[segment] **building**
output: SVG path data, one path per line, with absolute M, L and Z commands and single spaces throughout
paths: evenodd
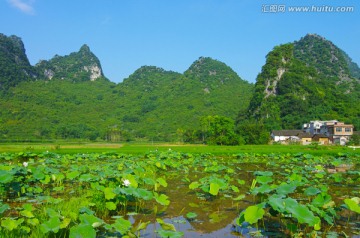
M 322 145 L 328 145 L 330 142 L 329 137 L 323 134 L 316 134 L 312 137 L 312 141 L 317 142 Z
M 301 132 L 303 133 L 298 134 L 298 136 L 300 139 L 301 144 L 306 145 L 311 144 L 313 140 L 313 135 L 309 133 L 305 132 Z
M 332 123 L 326 123 L 326 124 L 322 126 L 321 131 L 322 129 L 323 134 L 329 137 L 332 143 L 336 144 L 345 145 L 350 139 L 353 134 L 354 126 L 351 124 L 346 124 L 342 122 L 334 122 Z
M 335 120 L 322 121 L 316 120 L 309 123 L 304 124 L 302 130 L 276 130 L 272 131 L 271 135 L 273 142 L 279 142 L 284 144 L 288 144 L 290 142 L 297 142 L 306 145 L 311 143 L 316 142 L 323 145 L 332 144 L 337 144 L 344 145 L 350 141 L 351 137 L 354 133 L 354 126 L 351 124 L 346 124 L 342 122 Z
M 300 139 L 298 135 L 304 132 L 301 130 L 273 130 L 271 134 L 271 137 L 274 142 L 287 143 L 291 141 L 299 141 Z
M 314 121 L 310 121 L 310 123 L 307 123 L 303 125 L 303 131 L 309 133 L 313 135 L 316 134 L 322 134 L 325 132 L 321 131 L 322 126 L 326 125 L 327 124 L 337 123 L 339 121 L 335 120 L 323 121 L 316 120 Z

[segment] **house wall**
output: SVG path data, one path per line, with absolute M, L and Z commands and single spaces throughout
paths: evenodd
M 331 131 L 333 131 L 333 135 L 337 135 L 340 136 L 342 135 L 349 136 L 353 134 L 353 130 L 352 126 L 340 125 L 342 126 L 334 126 L 333 130 Z M 342 131 L 337 131 L 340 130 Z M 349 131 L 346 131 L 347 130 Z
M 312 140 L 312 138 L 301 138 L 301 142 L 304 146 L 305 145 L 311 144 Z
M 329 144 L 329 139 L 327 138 L 319 138 L 319 143 L 323 145 L 325 145 Z

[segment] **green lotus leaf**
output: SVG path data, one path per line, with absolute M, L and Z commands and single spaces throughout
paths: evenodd
M 75 170 L 76 171 L 73 171 L 69 173 L 66 174 L 67 179 L 73 180 L 74 179 L 80 175 L 80 172 Z
M 233 185 L 232 184 L 231 188 L 233 191 L 237 193 L 240 192 L 239 188 Z
M 0 170 L 0 183 L 4 183 L 3 184 L 11 182 L 13 179 L 13 174 L 9 171 L 4 170 Z
M 197 188 L 201 185 L 199 182 L 195 181 L 196 182 L 193 182 L 189 185 L 189 189 L 193 190 Z
M 115 230 L 123 235 L 124 234 L 131 228 L 131 222 L 121 217 L 121 218 L 116 219 L 115 223 L 114 223 L 111 225 Z
M 304 192 L 305 195 L 307 196 L 311 196 L 316 195 L 321 192 L 318 188 L 312 187 L 308 187 Z
M 174 225 L 169 223 L 164 222 L 162 219 L 158 218 L 156 219 L 157 223 L 159 223 L 162 229 L 165 230 L 176 231 L 176 229 Z
M 159 178 L 156 180 L 161 186 L 165 187 L 169 186 L 168 185 L 165 179 L 163 178 Z
M 86 214 L 80 214 L 79 216 L 79 220 L 82 221 L 80 222 L 84 224 L 88 224 L 92 226 L 93 226 L 94 223 L 104 223 L 102 222 L 104 221 L 99 218 L 93 215 L 85 213 Z
M 358 201 L 357 203 L 357 199 L 353 199 L 354 198 L 350 199 L 345 199 L 344 202 L 350 210 L 360 214 L 360 207 Z
M 117 194 L 113 192 L 113 188 L 108 187 L 104 189 L 105 198 L 106 200 L 110 200 L 116 197 Z
M 145 230 L 150 222 L 150 221 L 146 222 L 139 222 L 141 223 L 137 226 L 136 231 Z
M 272 176 L 273 174 L 273 172 L 269 171 L 255 171 L 254 174 L 256 176 Z
M 269 183 L 273 181 L 273 178 L 268 176 L 257 176 L 256 179 L 259 183 L 264 184 L 265 184 Z
M 250 206 L 247 208 L 246 209 L 244 213 L 244 217 L 245 221 L 251 224 L 257 223 L 259 219 L 262 219 L 265 213 L 265 210 L 262 208 L 256 205 L 252 205 L 254 206 Z
M 40 227 L 41 231 L 44 233 L 52 232 L 57 233 L 59 231 L 61 223 L 59 219 L 59 217 L 54 217 L 56 216 L 52 217 L 47 221 L 41 224 Z
M 96 232 L 94 228 L 91 225 L 87 224 L 80 224 L 71 228 L 70 231 L 69 238 L 95 238 L 96 236 Z
M 251 193 L 255 195 L 259 193 L 264 193 L 262 194 L 268 193 L 274 190 L 275 189 L 271 187 L 271 186 L 267 184 L 263 184 L 263 185 L 259 187 L 254 187 L 256 188 L 252 189 Z
M 149 200 L 153 199 L 154 196 L 152 192 L 142 188 L 137 188 L 135 191 L 136 197 L 140 198 L 144 200 Z
M 158 230 L 157 233 L 158 233 L 160 237 L 165 238 L 180 238 L 184 236 L 184 233 L 182 232 L 173 231 L 163 230 Z
M 164 206 L 168 206 L 170 203 L 169 199 L 168 201 L 168 196 L 164 195 L 166 194 L 161 194 L 160 196 L 155 193 L 155 200 L 160 204 Z
M 197 217 L 198 215 L 196 213 L 192 212 L 188 212 L 186 215 L 187 218 L 189 219 L 193 219 Z
M 0 204 L 0 214 L 4 213 L 5 211 L 10 209 L 10 206 L 7 204 Z
M 24 220 L 23 218 L 16 220 L 8 217 L 6 218 L 5 219 L 1 221 L 1 226 L 10 231 L 14 230 L 15 229 L 21 224 L 22 224 Z
M 33 218 L 34 216 L 32 212 L 28 210 L 22 210 L 24 211 L 20 211 L 20 214 L 25 217 L 29 218 Z
M 210 183 L 210 188 L 209 192 L 210 194 L 215 196 L 218 195 L 220 187 L 221 186 L 217 183 Z
M 27 219 L 27 221 L 26 221 L 29 225 L 36 226 L 39 224 L 39 220 L 37 218 L 33 218 L 31 219 Z
M 288 184 L 284 183 L 286 184 L 282 184 L 277 187 L 276 191 L 278 194 L 282 194 L 284 195 L 295 192 L 296 186 L 292 184 Z
M 117 207 L 115 203 L 113 202 L 106 202 L 106 208 L 109 210 L 116 210 Z

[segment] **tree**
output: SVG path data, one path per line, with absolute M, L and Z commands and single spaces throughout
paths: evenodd
M 264 124 L 259 122 L 254 122 L 246 121 L 238 125 L 237 131 L 244 140 L 246 144 L 266 144 L 268 143 L 270 139 L 270 135 Z
M 203 137 L 204 141 L 208 144 L 219 145 L 238 145 L 240 140 L 236 134 L 234 128 L 235 127 L 234 120 L 223 116 L 219 116 L 209 116 L 201 118 L 201 122 Z

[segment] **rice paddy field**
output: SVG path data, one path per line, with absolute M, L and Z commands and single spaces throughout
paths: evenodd
M 360 155 L 359 150 L 344 147 L 298 146 L 248 146 L 228 147 L 195 145 L 145 144 L 91 144 L 70 143 L 66 144 L 0 144 L 0 237 L 360 237 Z

